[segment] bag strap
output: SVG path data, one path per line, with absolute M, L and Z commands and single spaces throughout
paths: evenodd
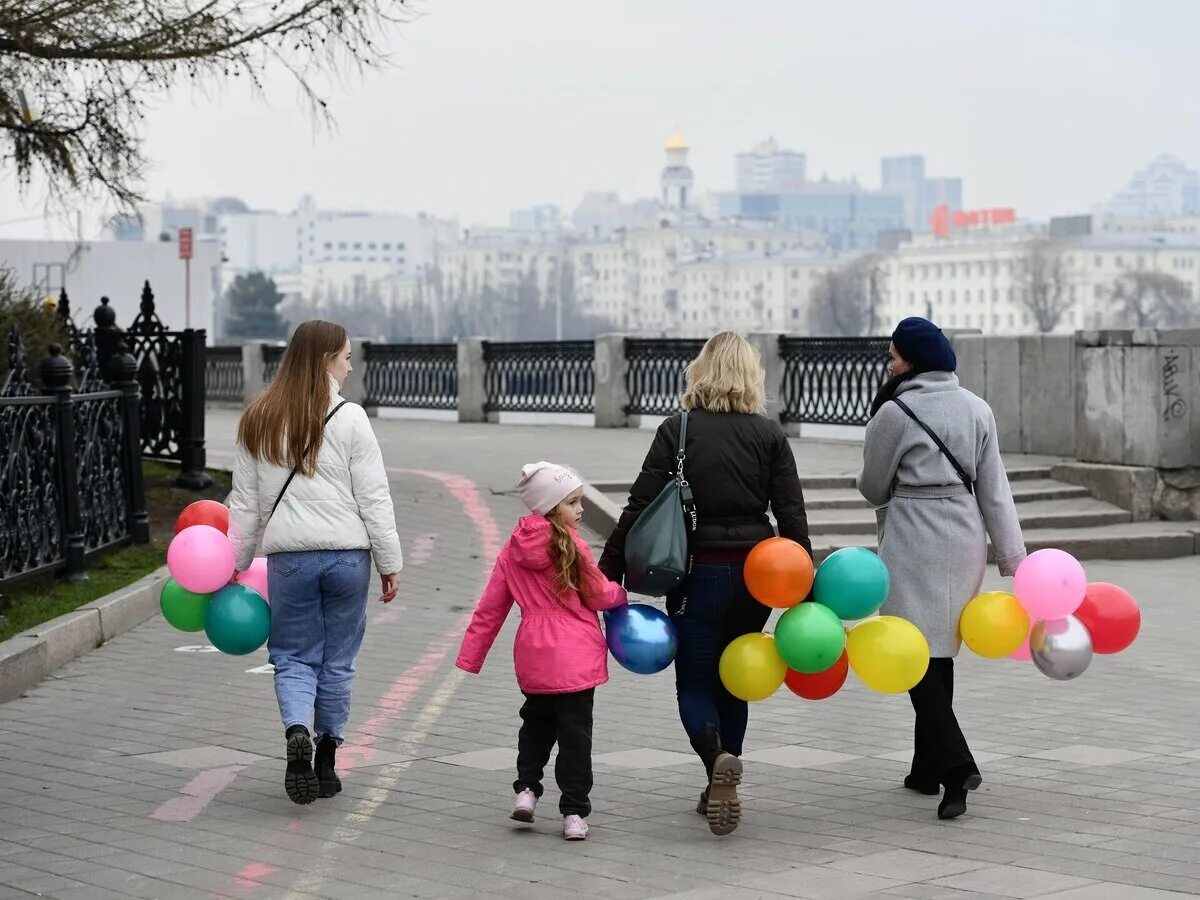
M 935 443 L 940 451 L 947 459 L 955 470 L 958 476 L 966 486 L 969 493 L 974 494 L 973 483 L 960 463 L 934 431 L 914 413 L 910 407 L 898 398 L 893 397 L 892 402 L 896 403 L 912 420 L 918 424 Z
M 274 513 L 277 509 L 286 491 L 297 473 L 297 468 L 293 468 L 289 474 L 276 499 L 267 520 L 269 522 Z M 323 427 L 329 423 L 329 422 L 340 409 L 350 401 L 342 400 L 328 414 L 324 420 Z M 307 455 L 307 447 L 304 455 Z
M 679 494 L 686 522 L 689 526 L 692 533 L 698 528 L 698 518 L 693 493 L 689 483 L 684 474 L 684 466 L 688 418 L 689 412 L 685 410 L 681 412 L 676 469 L 674 476 L 679 489 Z M 691 556 L 689 551 L 688 572 L 691 568 Z

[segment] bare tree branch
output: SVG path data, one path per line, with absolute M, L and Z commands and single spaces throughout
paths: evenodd
M 1171 274 L 1152 271 L 1136 270 L 1123 273 L 1117 278 L 1110 293 L 1110 297 L 1116 324 L 1140 328 L 1193 326 L 1200 323 L 1200 307 L 1188 284 Z
M 1031 242 L 1024 256 L 1017 260 L 1014 281 L 1020 291 L 1018 301 L 1029 310 L 1040 333 L 1052 332 L 1075 301 L 1071 292 L 1072 280 L 1061 247 L 1044 238 Z

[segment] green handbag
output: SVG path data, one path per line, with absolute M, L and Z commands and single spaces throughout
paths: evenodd
M 685 410 L 681 417 L 676 469 L 672 478 L 653 501 L 643 510 L 627 535 L 625 546 L 625 587 L 632 592 L 649 596 L 663 596 L 679 585 L 690 570 L 691 560 L 688 545 L 689 534 L 697 528 L 697 517 L 692 490 L 684 475 L 684 467 L 688 414 Z

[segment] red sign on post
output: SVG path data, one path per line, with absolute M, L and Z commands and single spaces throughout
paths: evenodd
M 190 260 L 193 255 L 193 229 L 189 227 L 184 227 L 179 229 L 178 235 L 179 239 L 179 258 L 183 260 Z

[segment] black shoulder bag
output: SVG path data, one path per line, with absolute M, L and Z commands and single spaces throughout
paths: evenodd
M 663 596 L 680 584 L 690 570 L 691 559 L 688 544 L 689 535 L 697 528 L 697 516 L 692 490 L 684 475 L 684 467 L 688 412 L 684 411 L 681 416 L 675 473 L 656 498 L 643 510 L 629 532 L 625 544 L 626 573 L 625 586 L 630 591 L 649 596 Z
M 968 493 L 974 495 L 974 487 L 973 482 L 968 476 L 965 470 L 938 435 L 912 411 L 910 407 L 898 398 L 893 397 L 892 402 L 896 403 L 908 416 L 922 428 L 935 443 L 940 451 L 952 465 L 958 476 L 966 486 Z
M 284 494 L 297 473 L 297 468 L 293 468 L 289 474 L 276 499 L 267 520 L 269 522 L 280 503 Z M 337 412 L 350 401 L 343 400 L 332 409 L 325 418 L 323 425 L 327 425 Z

